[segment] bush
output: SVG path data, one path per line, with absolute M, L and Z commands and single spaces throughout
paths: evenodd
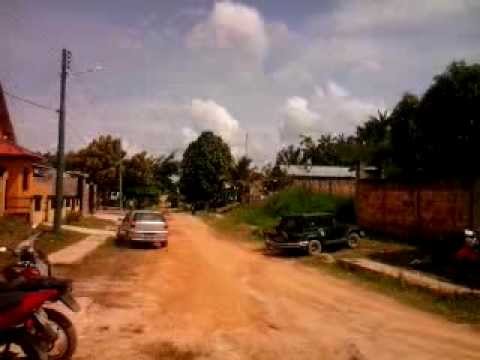
M 231 216 L 238 221 L 264 229 L 272 228 L 279 220 L 282 216 L 301 213 L 328 212 L 334 213 L 340 221 L 348 223 L 354 223 L 356 219 L 353 199 L 346 199 L 313 192 L 307 189 L 295 187 L 286 189 L 268 198 L 262 205 L 242 206 L 232 211 Z
M 338 203 L 339 199 L 325 194 L 315 193 L 307 189 L 296 187 L 292 187 L 278 193 L 267 199 L 267 200 L 264 206 L 266 213 L 273 217 L 279 217 L 287 215 L 302 213 L 323 212 L 334 212 Z
M 71 224 L 80 222 L 82 218 L 82 215 L 80 211 L 69 211 L 66 215 L 66 216 L 65 220 L 66 224 Z

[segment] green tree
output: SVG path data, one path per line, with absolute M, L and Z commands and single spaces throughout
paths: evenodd
M 390 132 L 391 128 L 388 113 L 387 111 L 383 111 L 378 110 L 377 115 L 369 117 L 368 121 L 357 127 L 356 134 L 356 138 L 358 146 L 358 160 L 370 165 L 378 166 L 380 169 L 384 169 L 390 158 L 391 148 Z
M 480 169 L 471 159 L 478 153 L 480 141 L 480 63 L 468 65 L 464 62 L 454 62 L 446 68 L 445 72 L 435 77 L 433 83 L 421 98 L 418 108 L 418 121 L 417 125 L 419 140 L 422 144 L 420 162 L 421 168 L 431 176 L 449 176 L 453 175 L 468 176 L 479 175 Z
M 220 137 L 209 131 L 204 131 L 196 140 L 189 144 L 183 155 L 181 166 L 180 191 L 185 197 L 187 201 L 197 206 L 201 204 L 211 205 L 220 202 L 225 196 L 225 186 L 230 177 L 230 171 L 232 167 L 233 161 L 229 146 Z
M 248 196 L 250 189 L 250 185 L 254 170 L 251 166 L 253 160 L 243 155 L 234 165 L 231 171 L 231 178 L 234 184 L 241 202 L 245 202 L 248 201 Z
M 110 135 L 101 136 L 97 139 L 95 139 L 84 148 L 76 152 L 71 152 L 66 155 L 66 166 L 67 170 L 78 170 L 87 173 L 92 181 L 98 185 L 98 189 L 100 193 L 105 193 L 111 191 L 118 191 L 118 180 L 119 162 L 125 158 L 126 153 L 122 148 L 121 140 Z
M 300 165 L 304 163 L 303 154 L 301 148 L 292 144 L 286 147 L 282 148 L 277 154 L 276 160 L 276 164 L 281 165 Z
M 421 159 L 423 150 L 423 146 L 419 138 L 418 119 L 418 114 L 419 100 L 417 96 L 406 92 L 396 106 L 387 120 L 390 128 L 390 137 L 386 140 L 390 142 L 390 149 L 391 162 L 390 175 L 410 176 L 413 174 L 418 173 L 421 167 Z
M 180 166 L 180 162 L 175 159 L 175 153 L 173 152 L 167 155 L 162 155 L 155 159 L 154 170 L 155 181 L 161 190 L 166 193 L 172 194 L 177 193 L 177 187 L 176 183 L 175 178 L 179 176 Z

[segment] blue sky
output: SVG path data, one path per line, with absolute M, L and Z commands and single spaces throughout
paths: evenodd
M 155 154 L 184 149 L 185 145 L 203 130 L 212 129 L 228 141 L 237 157 L 242 155 L 245 133 L 249 134 L 249 154 L 259 163 L 273 159 L 275 152 L 284 144 L 296 142 L 300 134 L 350 133 L 379 108 L 389 110 L 406 90 L 420 94 L 451 60 L 480 61 L 480 0 L 386 0 L 290 1 L 270 0 L 228 1 L 194 0 L 174 1 L 142 0 L 90 1 L 18 0 L 5 2 L 0 8 L 0 55 L 0 79 L 5 89 L 51 107 L 58 107 L 58 72 L 61 47 L 67 47 L 73 52 L 73 71 L 82 71 L 102 65 L 103 71 L 68 77 L 67 144 L 68 148 L 79 148 L 101 133 L 111 133 L 121 137 L 130 153 L 146 150 Z M 40 150 L 54 150 L 56 139 L 56 114 L 8 99 L 18 136 L 24 145 Z

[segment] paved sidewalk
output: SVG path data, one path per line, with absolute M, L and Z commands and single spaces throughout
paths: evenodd
M 69 230 L 79 232 L 91 235 L 113 236 L 117 233 L 113 230 L 98 229 L 88 228 L 71 225 L 62 225 L 62 229 Z
M 367 259 L 356 259 L 339 259 L 339 263 L 348 268 L 358 269 L 367 271 L 398 279 L 411 285 L 426 288 L 434 291 L 440 293 L 452 295 L 455 294 L 469 294 L 480 295 L 480 290 L 471 289 L 463 286 L 453 284 L 436 278 L 417 271 L 397 267 L 381 263 Z
M 95 235 L 110 236 L 114 236 L 116 235 L 116 231 L 112 230 L 98 229 L 81 227 L 79 226 L 69 225 L 63 224 L 61 229 L 74 231 L 90 235 Z M 45 225 L 52 227 L 53 225 L 54 224 L 48 223 Z
M 89 235 L 87 238 L 67 247 L 64 248 L 54 253 L 49 255 L 50 262 L 54 265 L 69 265 L 81 263 L 82 260 L 89 254 L 95 250 L 100 246 L 107 240 L 108 236 L 102 235 Z

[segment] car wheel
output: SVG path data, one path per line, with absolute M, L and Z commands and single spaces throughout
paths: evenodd
M 353 249 L 358 247 L 360 239 L 360 238 L 359 234 L 355 233 L 351 233 L 348 235 L 347 244 L 348 246 Z
M 318 255 L 322 253 L 322 243 L 318 240 L 311 240 L 309 243 L 308 247 L 308 251 L 309 255 Z

